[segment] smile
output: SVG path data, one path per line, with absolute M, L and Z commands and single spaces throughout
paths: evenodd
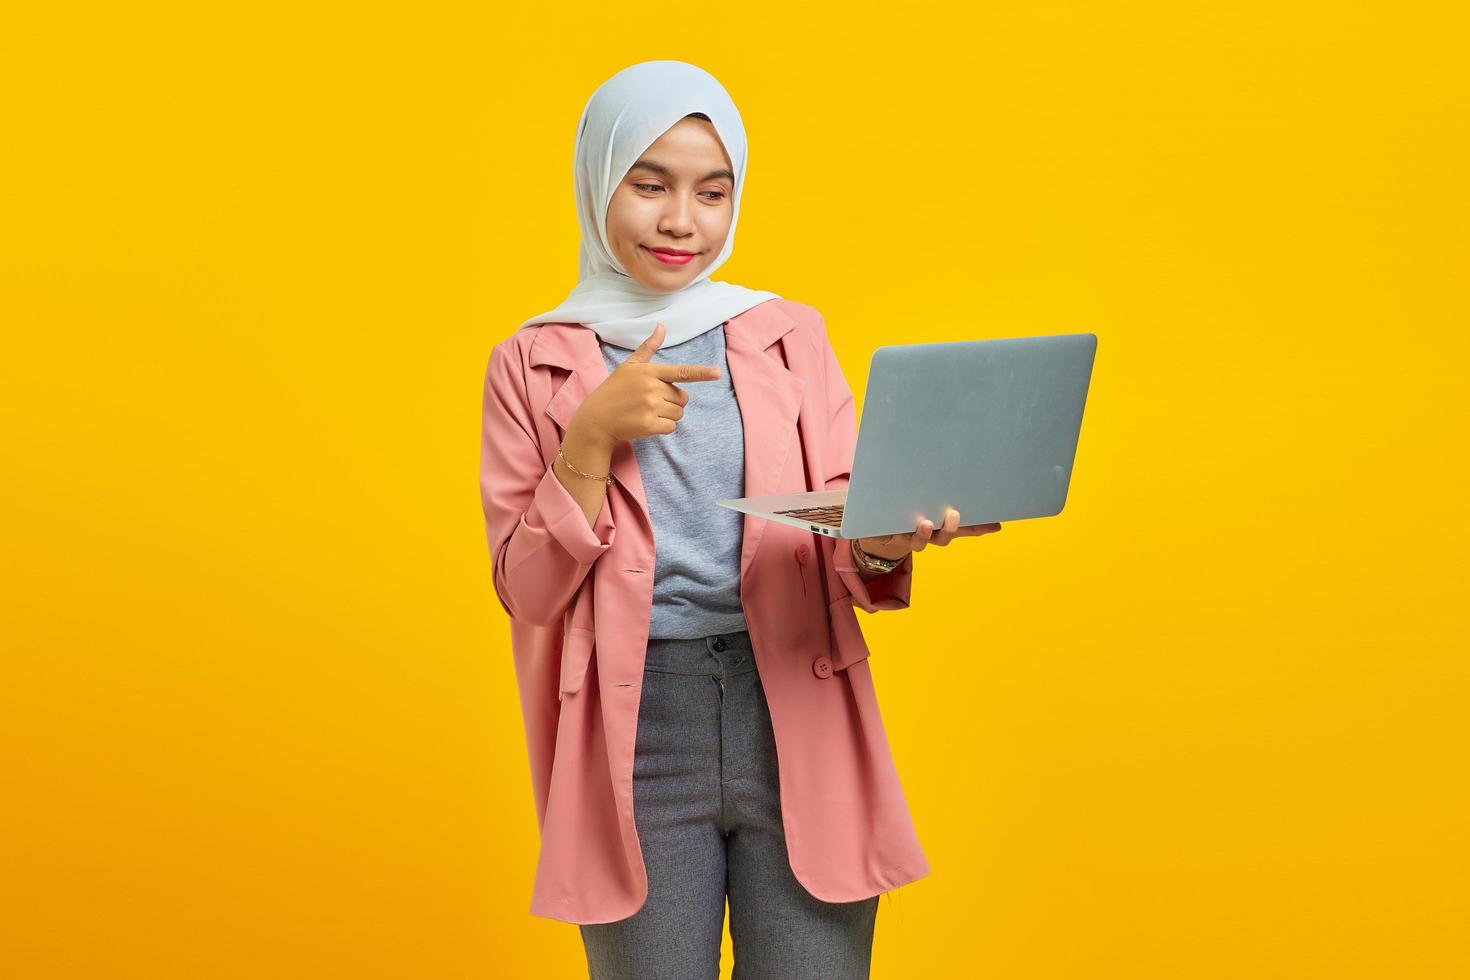
M 651 253 L 657 260 L 664 264 L 669 265 L 681 266 L 688 263 L 694 257 L 694 253 L 683 254 L 663 251 L 655 249 L 650 249 L 645 246 L 640 246 Z

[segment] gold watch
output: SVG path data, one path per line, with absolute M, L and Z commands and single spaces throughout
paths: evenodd
M 852 553 L 859 567 L 868 572 L 880 574 L 891 571 L 899 565 L 903 559 L 886 559 L 871 555 L 862 550 L 857 538 L 850 539 Z

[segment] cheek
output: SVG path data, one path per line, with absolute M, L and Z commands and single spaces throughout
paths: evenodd
M 716 213 L 711 213 L 703 223 L 702 231 L 705 237 L 714 247 L 714 243 L 723 243 L 728 234 L 731 221 L 731 213 L 727 210 Z
M 648 214 L 636 202 L 616 203 L 609 210 L 607 225 L 609 239 L 617 247 L 632 249 L 644 236 L 651 220 Z
M 619 192 L 610 200 L 608 209 L 606 222 L 609 232 L 624 232 L 628 225 L 632 208 L 627 198 Z

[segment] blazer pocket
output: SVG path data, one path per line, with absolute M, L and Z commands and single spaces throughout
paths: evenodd
M 828 608 L 832 634 L 832 653 L 829 659 L 834 670 L 839 671 L 859 661 L 867 659 L 870 653 L 856 615 L 856 609 L 849 593 L 831 601 Z
M 583 686 L 595 648 L 595 631 L 579 627 L 570 627 L 565 634 L 561 655 L 559 700 L 565 700 L 567 696 L 578 693 Z

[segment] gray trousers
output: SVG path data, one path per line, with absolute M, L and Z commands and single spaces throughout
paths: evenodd
M 790 870 L 781 814 L 776 748 L 770 716 L 747 631 L 690 639 L 653 638 L 648 641 L 633 771 L 635 822 L 649 878 L 648 900 L 633 916 L 616 922 L 580 926 L 592 980 L 718 980 L 727 894 L 734 954 L 734 980 L 865 980 L 869 974 L 878 896 L 849 903 L 826 903 L 809 894 Z

